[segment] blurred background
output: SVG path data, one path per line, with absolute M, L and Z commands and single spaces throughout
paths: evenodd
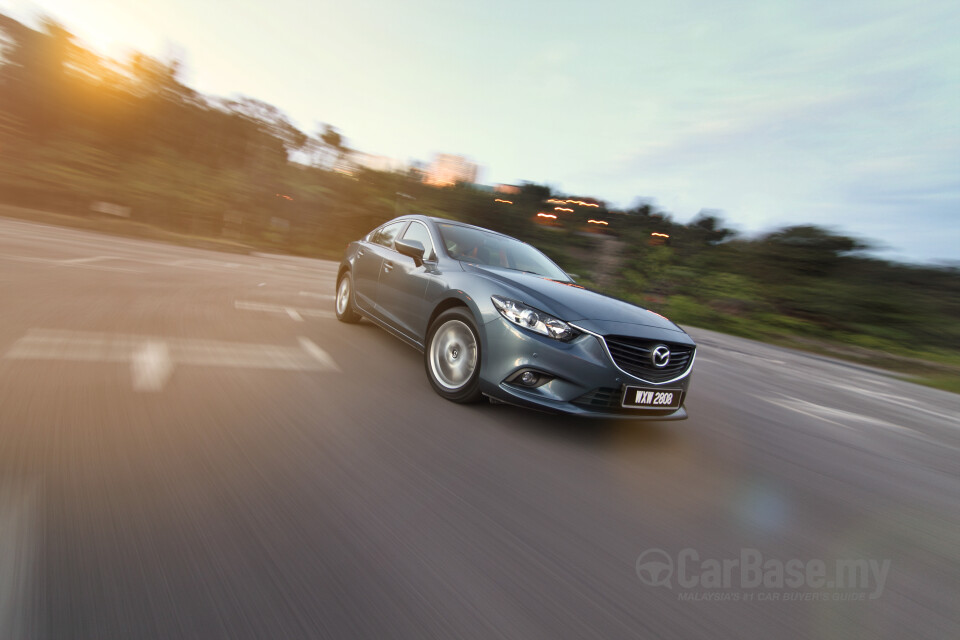
M 236 2 L 231 8 L 182 1 L 136 4 L 0 2 L 0 638 L 252 637 L 613 637 L 944 638 L 957 636 L 960 415 L 960 122 L 956 3 L 790 3 L 762 8 L 693 2 L 655 9 L 619 2 L 475 6 Z M 434 396 L 421 372 L 422 356 L 371 324 L 337 324 L 332 311 L 337 262 L 347 244 L 394 216 L 415 212 L 467 222 L 516 236 L 540 248 L 585 286 L 662 313 L 689 330 L 699 346 L 686 423 L 584 423 L 497 406 L 457 407 Z M 889 563 L 889 576 L 865 590 L 650 587 L 637 563 L 651 549 L 671 563 L 684 548 L 717 562 L 757 548 L 768 558 Z
M 918 374 L 923 381 L 956 390 L 960 354 L 960 272 L 955 261 L 898 262 L 876 257 L 885 244 L 818 224 L 793 224 L 763 232 L 743 233 L 718 210 L 705 209 L 682 223 L 647 199 L 623 208 L 604 201 L 602 194 L 567 194 L 552 186 L 530 182 L 482 184 L 478 165 L 465 156 L 437 153 L 432 159 L 400 161 L 351 149 L 348 139 L 331 124 L 303 132 L 278 107 L 253 98 L 224 99 L 201 93 L 184 84 L 179 58 L 158 59 L 133 51 L 119 61 L 94 52 L 55 19 L 42 16 L 33 27 L 2 14 L 0 76 L 0 203 L 3 215 L 240 252 L 257 250 L 338 259 L 345 244 L 394 216 L 415 211 L 485 226 L 534 242 L 586 285 L 664 313 L 677 321 L 816 350 L 840 351 L 844 356 Z M 904 232 L 915 223 L 905 212 L 898 218 Z M 956 225 L 948 218 L 943 233 L 955 234 Z

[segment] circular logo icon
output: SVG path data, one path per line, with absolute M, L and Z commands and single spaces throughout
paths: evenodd
M 636 560 L 636 572 L 640 580 L 648 586 L 663 586 L 672 587 L 671 580 L 674 569 L 672 557 L 662 550 L 657 548 L 645 550 Z
M 668 365 L 670 360 L 670 351 L 668 347 L 664 345 L 659 345 L 653 349 L 651 353 L 651 359 L 654 366 L 658 368 L 662 368 Z

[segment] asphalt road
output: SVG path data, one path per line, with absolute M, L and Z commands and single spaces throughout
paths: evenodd
M 344 326 L 332 317 L 335 263 L 276 256 L 235 256 L 0 219 L 0 638 L 710 638 L 946 638 L 960 635 L 960 397 L 843 363 L 694 329 L 700 345 L 685 423 L 580 422 L 498 405 L 459 406 L 443 401 L 429 389 L 420 354 L 368 323 Z

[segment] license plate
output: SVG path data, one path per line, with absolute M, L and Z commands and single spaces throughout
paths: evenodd
M 622 404 L 623 408 L 644 409 L 678 409 L 681 405 L 683 390 L 679 389 L 648 388 L 625 386 L 622 398 Z

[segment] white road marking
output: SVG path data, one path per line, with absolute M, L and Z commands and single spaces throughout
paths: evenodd
M 89 332 L 33 329 L 15 343 L 4 356 L 10 360 L 47 360 L 130 363 L 134 381 L 133 388 L 138 391 L 160 391 L 176 366 L 189 365 L 300 371 L 340 371 L 334 360 L 314 343 L 305 344 L 301 338 L 299 347 L 287 347 L 263 344 L 226 342 L 213 340 L 166 338 L 156 336 L 112 334 Z
M 142 270 L 98 264 L 92 264 L 109 260 L 124 260 L 142 262 L 141 260 L 122 258 L 118 256 L 94 256 L 93 257 L 53 260 L 49 260 L 53 267 L 63 267 L 82 268 L 106 271 L 110 271 L 136 273 L 143 273 Z
M 285 307 L 279 305 L 256 302 L 236 300 L 234 305 L 236 309 L 241 310 L 261 311 L 270 312 L 285 312 Z
M 322 349 L 306 337 L 299 336 L 298 340 L 302 348 L 312 357 L 329 369 L 339 372 L 340 370 L 333 359 Z
M 836 420 L 845 420 L 874 425 L 896 430 L 911 431 L 911 429 L 877 418 L 813 403 L 797 398 L 786 397 L 782 399 L 766 399 L 776 405 L 827 421 L 839 424 Z M 841 425 L 850 428 L 846 423 Z
M 73 264 L 62 264 L 56 266 L 66 266 L 74 268 L 82 268 L 103 271 L 125 272 L 130 273 L 144 273 L 143 270 L 97 264 L 79 263 Z
M 729 359 L 735 359 L 749 361 L 759 361 L 763 364 L 784 365 L 785 361 L 761 355 L 745 353 L 740 351 L 725 350 L 724 356 Z
M 21 256 L 5 254 L 0 254 L 0 259 L 23 262 L 42 263 L 48 263 L 48 264 L 54 260 L 43 258 L 39 258 L 27 256 Z
M 292 310 L 302 318 L 304 317 L 323 318 L 332 319 L 336 315 L 331 311 L 319 309 L 296 309 L 287 306 L 260 302 L 235 300 L 235 309 L 279 313 L 284 313 L 293 317 L 288 310 Z
M 288 316 L 295 321 L 299 322 L 303 322 L 304 320 L 302 316 L 295 309 L 291 307 L 285 307 L 285 310 Z
M 889 422 L 884 420 L 822 405 L 818 405 L 804 400 L 784 396 L 780 399 L 751 394 L 756 398 L 764 400 L 779 407 L 787 409 L 851 431 L 863 430 L 851 424 L 847 424 L 837 421 L 843 419 L 864 425 L 878 426 L 940 447 L 945 447 L 955 450 L 960 450 L 960 448 L 942 442 L 918 430 Z
M 138 339 L 127 336 L 115 336 L 111 337 L 106 334 L 66 331 L 32 329 L 14 344 L 4 356 L 10 359 L 42 359 L 111 362 L 127 362 L 131 360 L 133 350 L 150 338 L 146 336 Z
M 781 399 L 777 399 L 760 396 L 754 396 L 777 406 L 841 427 L 841 428 L 855 430 L 855 428 L 849 425 L 841 423 L 814 412 L 803 406 L 812 404 L 804 401 L 789 398 Z M 815 407 L 818 405 L 811 405 Z
M 201 258 L 192 258 L 190 259 L 183 259 L 168 263 L 169 266 L 182 267 L 220 268 L 235 269 L 241 267 L 240 263 L 226 262 Z
M 88 263 L 100 261 L 113 259 L 113 256 L 94 256 L 96 257 L 79 258 L 62 260 L 58 261 L 61 264 L 66 265 L 73 264 Z
M 266 312 L 285 313 L 286 307 L 281 305 L 257 302 L 236 300 L 234 305 L 236 309 L 240 310 L 261 311 Z
M 37 529 L 37 491 L 21 487 L 4 487 L 0 497 L 0 638 L 27 638 L 34 634 L 28 626 L 30 584 L 36 561 L 35 545 L 40 533 Z
M 0 255 L 0 259 L 5 259 L 23 262 L 29 262 L 45 264 L 55 268 L 60 267 L 83 268 L 106 271 L 111 271 L 135 273 L 143 273 L 143 270 L 92 263 L 106 260 L 120 260 L 128 262 L 133 262 L 151 265 L 167 265 L 163 262 L 147 260 L 139 257 L 103 256 L 88 258 L 67 259 L 49 258 L 9 255 Z
M 943 419 L 955 427 L 960 427 L 960 420 L 957 416 L 943 413 L 929 409 L 921 403 L 912 399 L 899 397 L 893 392 L 884 391 L 880 392 L 869 389 L 842 384 L 837 384 L 836 387 L 847 391 L 866 396 L 875 400 L 879 400 L 905 408 L 911 411 L 917 411 Z
M 320 309 L 301 309 L 303 308 L 297 310 L 302 316 L 314 318 L 331 319 L 336 317 L 334 312 Z
M 303 265 L 312 268 L 334 270 L 339 269 L 339 262 L 299 256 L 295 256 L 284 254 L 274 254 L 258 252 L 253 252 L 252 257 L 268 259 L 277 263 Z
M 758 360 L 754 366 L 768 366 L 775 371 L 778 378 L 791 379 L 813 385 L 826 387 L 834 391 L 843 390 L 879 399 L 917 411 L 952 421 L 955 426 L 960 426 L 960 422 L 951 416 L 928 409 L 920 403 L 893 396 L 888 391 L 879 391 L 847 384 L 851 379 L 848 371 L 837 370 L 838 363 L 829 363 L 837 366 L 827 369 L 820 369 L 809 366 L 807 362 L 793 362 L 787 367 L 786 362 L 730 351 L 723 353 L 724 361 L 719 361 L 699 354 L 696 361 L 734 368 L 738 365 L 738 361 L 744 361 L 750 359 Z M 859 383 L 874 386 L 892 387 L 891 383 L 878 378 L 866 378 L 858 375 L 855 379 Z
M 173 371 L 173 364 L 170 358 L 170 350 L 165 342 L 148 340 L 132 354 L 131 365 L 133 380 L 133 388 L 138 391 L 153 392 L 162 390 Z

